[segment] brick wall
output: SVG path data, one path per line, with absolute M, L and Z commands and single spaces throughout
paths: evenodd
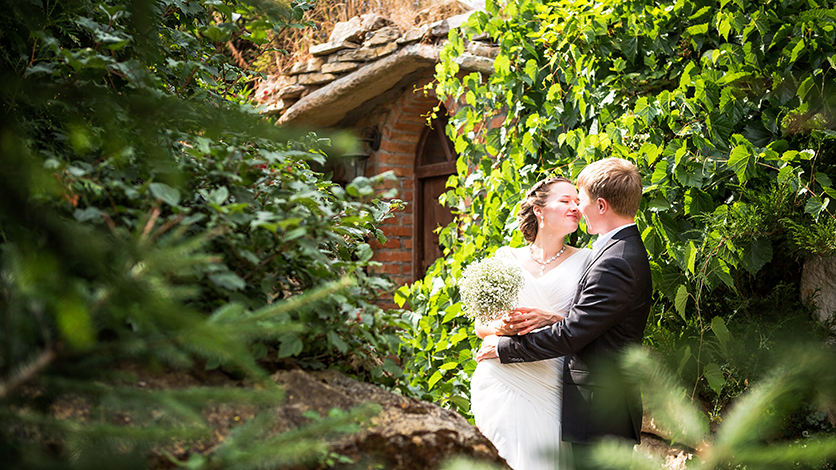
M 376 271 L 387 275 L 398 286 L 412 282 L 412 258 L 414 222 L 413 216 L 414 202 L 414 171 L 417 147 L 423 131 L 427 124 L 427 114 L 439 103 L 433 92 L 425 96 L 422 87 L 431 80 L 433 71 L 429 71 L 412 86 L 406 87 L 398 97 L 390 104 L 386 113 L 381 113 L 362 123 L 363 128 L 377 125 L 381 133 L 381 142 L 379 150 L 371 153 L 366 172 L 369 176 L 392 170 L 397 177 L 397 182 L 393 185 L 398 191 L 397 198 L 406 202 L 406 207 L 384 222 L 382 229 L 388 240 L 384 245 L 372 240 L 371 245 L 374 251 L 374 260 L 383 264 Z M 393 292 L 381 293 L 380 304 L 385 308 L 395 308 Z

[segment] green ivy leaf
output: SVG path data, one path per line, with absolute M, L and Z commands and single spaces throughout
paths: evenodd
M 149 186 L 149 190 L 154 197 L 172 206 L 178 206 L 180 201 L 181 196 L 179 190 L 171 187 L 163 183 L 151 183 Z
M 222 273 L 210 274 L 208 277 L 214 284 L 222 288 L 233 291 L 241 290 L 246 286 L 246 282 L 236 274 L 232 272 L 220 272 Z
M 659 237 L 655 227 L 649 226 L 642 233 L 642 240 L 648 252 L 654 258 L 658 257 L 664 248 L 664 243 Z
M 427 386 L 428 384 L 428 389 L 431 390 L 435 385 L 442 377 L 442 375 L 440 371 L 436 370 L 432 375 L 428 381 Z
M 714 363 L 710 363 L 703 369 L 703 374 L 708 382 L 710 387 L 718 396 L 725 384 L 725 378 L 723 373 L 719 366 Z
M 720 343 L 723 350 L 725 351 L 729 342 L 731 338 L 731 335 L 722 317 L 718 316 L 712 319 L 711 323 L 711 327 L 712 331 L 715 335 Z
M 221 206 L 225 202 L 229 195 L 228 189 L 224 186 L 213 190 L 210 192 L 207 199 L 209 203 L 217 206 Z
M 696 188 L 691 188 L 686 192 L 685 199 L 685 203 L 688 215 L 693 216 L 699 215 L 705 213 L 711 213 L 714 209 L 714 201 L 708 193 Z
M 689 27 L 685 30 L 688 34 L 693 36 L 705 34 L 708 32 L 709 26 L 708 22 L 703 24 L 695 25 Z
M 668 176 L 667 173 L 668 162 L 666 160 L 662 160 L 657 162 L 653 173 L 651 177 L 651 184 L 659 184 Z
M 648 208 L 649 210 L 655 212 L 664 212 L 668 211 L 671 207 L 670 203 L 666 200 L 661 198 L 655 198 L 649 203 Z
M 693 274 L 694 274 L 696 258 L 698 251 L 693 242 L 694 241 L 689 241 L 686 249 L 687 265 L 687 270 Z
M 809 199 L 805 205 L 805 213 L 812 215 L 817 222 L 821 213 L 825 211 L 829 204 L 830 199 L 826 197 L 822 199 L 822 197 L 814 196 Z
M 409 287 L 407 285 L 403 285 L 396 290 L 394 296 L 394 301 L 398 306 L 402 308 L 408 300 L 409 291 Z
M 765 236 L 760 236 L 755 238 L 745 246 L 741 262 L 742 261 L 743 266 L 750 274 L 755 275 L 764 265 L 772 260 L 773 254 L 773 249 L 771 240 Z
M 795 37 L 791 43 L 796 42 L 791 52 L 790 57 L 790 63 L 796 62 L 798 58 L 802 53 L 806 51 L 806 45 L 804 41 L 803 37 Z
M 329 330 L 327 333 L 327 337 L 330 345 L 334 346 L 338 351 L 342 353 L 346 353 L 351 347 L 333 330 Z
M 450 401 L 454 404 L 461 410 L 466 413 L 470 411 L 470 400 L 465 397 L 455 395 L 450 398 Z
M 288 333 L 279 337 L 280 347 L 278 353 L 278 357 L 281 358 L 289 357 L 297 355 L 301 353 L 303 349 L 303 344 L 299 336 L 293 333 Z
M 370 260 L 374 254 L 370 246 L 366 243 L 362 243 L 357 245 L 357 249 L 356 253 L 360 261 L 365 262 Z
M 738 145 L 733 148 L 729 156 L 728 165 L 731 170 L 737 175 L 738 179 L 741 183 L 745 183 L 754 172 L 755 158 L 748 146 L 744 145 Z
M 444 371 L 451 370 L 456 368 L 460 365 L 459 364 L 458 362 L 447 362 L 449 363 L 442 364 L 439 368 L 439 370 Z
M 455 303 L 448 307 L 445 312 L 444 316 L 441 323 L 447 323 L 453 319 L 459 316 L 462 312 L 461 303 Z
M 700 189 L 703 185 L 704 178 L 701 166 L 681 165 L 676 167 L 676 178 L 682 185 Z
M 675 308 L 677 312 L 683 320 L 683 321 L 687 321 L 685 315 L 685 309 L 687 304 L 688 296 L 688 288 L 684 285 L 680 285 L 677 291 L 675 301 Z
M 621 43 L 621 49 L 622 53 L 626 56 L 628 61 L 632 63 L 634 62 L 638 51 L 638 36 L 628 35 L 630 36 L 623 37 Z
M 677 374 L 680 375 L 691 358 L 692 356 L 690 346 L 686 345 L 681 351 L 679 365 L 677 370 Z
M 384 358 L 382 366 L 383 370 L 395 377 L 403 377 L 404 375 L 403 368 L 395 361 L 389 357 Z
M 717 258 L 713 258 L 711 263 L 712 269 L 712 273 L 718 276 L 719 279 L 727 286 L 736 292 L 736 287 L 733 279 L 730 274 L 730 269 L 727 263 L 721 259 Z

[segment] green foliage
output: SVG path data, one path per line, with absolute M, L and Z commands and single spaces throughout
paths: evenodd
M 468 376 L 475 366 L 470 350 L 477 343 L 461 310 L 455 281 L 467 263 L 490 254 L 503 243 L 519 247 L 523 242 L 512 217 L 525 190 L 538 180 L 556 173 L 572 178 L 588 163 L 611 155 L 635 162 L 643 177 L 643 201 L 637 220 L 652 263 L 655 302 L 649 323 L 669 334 L 699 339 L 691 350 L 678 349 L 679 360 L 696 362 L 698 393 L 713 397 L 728 383 L 716 358 L 708 360 L 706 337 L 729 343 L 720 319 L 731 312 L 721 308 L 765 273 L 798 271 L 800 256 L 834 254 L 834 136 L 834 44 L 836 24 L 832 2 L 623 1 L 577 2 L 515 0 L 487 3 L 487 12 L 474 14 L 460 30 L 451 31 L 436 72 L 438 96 L 461 103 L 447 128 L 460 158 L 443 200 L 459 214 L 456 223 L 440 232 L 446 258 L 435 262 L 424 279 L 399 291 L 399 299 L 413 308 L 412 330 L 406 333 L 402 354 L 413 385 L 433 399 L 466 411 Z M 469 40 L 485 34 L 500 48 L 491 77 L 462 73 L 457 62 Z M 755 295 L 762 298 L 778 283 L 770 274 Z M 589 237 L 579 231 L 570 242 L 585 246 Z M 482 125 L 499 116 L 505 123 L 497 129 Z
M 733 408 L 726 414 L 713 433 L 708 433 L 708 422 L 705 416 L 686 399 L 688 393 L 669 370 L 658 365 L 647 352 L 638 349 L 631 351 L 623 357 L 622 369 L 630 378 L 634 386 L 641 384 L 645 401 L 661 428 L 673 432 L 675 441 L 695 450 L 695 457 L 688 467 L 702 469 L 737 468 L 777 469 L 790 468 L 831 468 L 836 454 L 836 440 L 832 435 L 809 433 L 797 440 L 781 435 L 780 430 L 788 416 L 800 411 L 809 413 L 810 408 L 804 404 L 805 400 L 831 404 L 835 398 L 832 368 L 836 357 L 817 346 L 795 344 L 795 348 L 782 350 L 781 360 L 771 361 L 769 375 L 738 398 Z M 598 446 L 595 456 L 597 468 L 616 469 L 659 469 L 664 463 L 657 457 L 646 455 L 636 455 L 632 446 L 614 442 L 604 442 Z
M 247 402 L 259 410 L 280 402 L 282 395 L 262 365 L 286 360 L 314 368 L 333 366 L 377 383 L 394 385 L 400 370 L 390 356 L 397 346 L 394 317 L 371 303 L 377 291 L 391 287 L 387 280 L 366 273 L 373 265 L 368 239 L 385 241 L 377 225 L 391 210 L 374 189 L 393 175 L 357 179 L 343 189 L 311 170 L 310 162 L 322 162 L 330 152 L 342 152 L 352 143 L 340 135 L 325 138 L 280 129 L 263 119 L 247 102 L 249 73 L 231 64 L 220 46 L 233 35 L 258 42 L 264 31 L 299 24 L 306 2 L 137 0 L 0 1 L 0 73 L 3 83 L 0 122 L 0 394 L 0 456 L 12 468 L 117 466 L 110 458 L 126 459 L 139 468 L 147 465 L 147 453 L 172 440 L 212 437 L 201 411 L 208 401 Z M 322 430 L 357 419 L 358 414 L 321 421 L 293 436 L 270 437 L 268 417 L 256 418 L 214 451 L 187 463 L 194 468 L 251 468 L 312 458 L 311 448 L 322 452 Z M 186 390 L 181 393 L 151 392 L 126 386 L 118 372 L 129 362 L 152 368 L 219 368 L 255 387 L 256 391 Z M 55 418 L 56 408 L 69 397 L 80 397 L 86 411 L 72 420 Z M 129 415 L 132 425 L 118 420 Z

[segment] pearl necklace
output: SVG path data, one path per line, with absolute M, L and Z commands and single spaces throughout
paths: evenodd
M 541 265 L 540 274 L 541 278 L 543 276 L 546 266 L 559 257 L 560 257 L 565 250 L 566 246 L 564 245 L 559 252 L 558 252 L 552 257 L 546 261 L 542 261 L 535 256 L 533 249 L 533 245 L 529 245 L 529 251 L 532 259 L 536 262 Z

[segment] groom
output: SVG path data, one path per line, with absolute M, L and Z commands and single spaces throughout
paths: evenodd
M 561 420 L 563 440 L 572 443 L 577 469 L 589 468 L 589 445 L 601 438 L 609 436 L 636 443 L 640 441 L 642 408 L 639 393 L 625 386 L 615 365 L 618 354 L 630 345 L 641 343 L 651 303 L 651 275 L 646 251 L 634 220 L 640 204 L 642 190 L 641 179 L 637 169 L 630 161 L 614 158 L 609 158 L 591 164 L 582 170 L 577 181 L 579 196 L 578 208 L 584 217 L 588 233 L 597 235 L 590 264 L 582 276 L 571 307 L 565 318 L 546 329 L 519 336 L 488 336 L 477 355 L 477 361 L 498 357 L 502 363 L 534 361 L 564 356 L 562 416 Z M 518 330 L 524 329 L 526 324 L 516 324 Z

